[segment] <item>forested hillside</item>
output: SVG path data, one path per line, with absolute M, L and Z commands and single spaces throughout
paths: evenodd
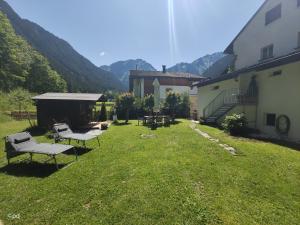
M 35 50 L 21 37 L 16 34 L 12 26 L 6 16 L 0 12 L 0 90 L 5 91 L 9 91 L 18 87 L 22 87 L 27 89 L 32 92 L 40 93 L 50 91 L 66 91 L 66 83 L 59 74 L 50 67 L 48 60 Z
M 11 23 L 17 34 L 23 37 L 31 46 L 48 59 L 51 65 L 51 67 L 61 75 L 67 83 L 68 92 L 100 92 L 108 90 L 115 90 L 117 91 L 126 89 L 124 87 L 117 77 L 111 73 L 103 70 L 99 68 L 77 52 L 69 43 L 44 29 L 37 24 L 25 19 L 22 19 L 4 0 L 0 0 L 0 10 L 7 16 Z

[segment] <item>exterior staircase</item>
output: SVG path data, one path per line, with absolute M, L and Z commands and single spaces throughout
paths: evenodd
M 218 120 L 226 114 L 236 106 L 236 104 L 227 104 L 222 106 L 218 109 L 217 110 L 215 113 L 205 119 L 205 123 L 210 124 L 216 124 Z
M 238 105 L 245 104 L 256 104 L 257 100 L 257 96 L 253 94 L 244 94 L 238 89 L 228 89 L 230 90 L 225 90 L 219 94 L 216 98 L 212 100 L 210 104 L 204 109 L 203 114 L 202 122 L 205 124 L 215 125 L 219 122 L 217 121 L 224 116 L 235 107 Z

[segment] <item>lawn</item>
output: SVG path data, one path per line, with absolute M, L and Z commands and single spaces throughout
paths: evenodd
M 0 219 L 6 224 L 151 224 L 286 224 L 300 224 L 300 152 L 281 146 L 253 140 L 233 138 L 214 128 L 198 126 L 204 131 L 237 149 L 239 156 L 233 156 L 214 143 L 203 138 L 189 128 L 190 121 L 183 121 L 168 128 L 160 128 L 155 131 L 137 125 L 137 121 L 131 121 L 131 125 L 113 126 L 101 136 L 101 147 L 99 148 L 96 141 L 87 144 L 94 150 L 81 153 L 78 161 L 74 162 L 74 155 L 70 154 L 58 157 L 59 162 L 66 165 L 57 172 L 52 165 L 48 166 L 42 163 L 45 157 L 34 157 L 39 163 L 32 164 L 22 163 L 7 167 L 2 150 L 0 154 Z M 28 123 L 10 121 L 0 124 L 0 136 L 25 129 Z M 38 140 L 52 142 L 43 136 L 37 136 Z M 151 135 L 149 139 L 143 135 Z M 0 146 L 3 150 L 3 141 Z

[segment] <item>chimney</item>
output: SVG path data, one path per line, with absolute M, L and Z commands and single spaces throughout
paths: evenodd
M 165 73 L 166 73 L 166 65 L 162 65 L 162 72 Z

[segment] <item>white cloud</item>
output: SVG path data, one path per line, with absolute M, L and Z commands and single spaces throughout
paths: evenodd
M 100 57 L 106 56 L 104 55 L 108 54 L 104 51 L 101 51 L 103 52 L 100 52 L 99 56 L 100 54 Z

